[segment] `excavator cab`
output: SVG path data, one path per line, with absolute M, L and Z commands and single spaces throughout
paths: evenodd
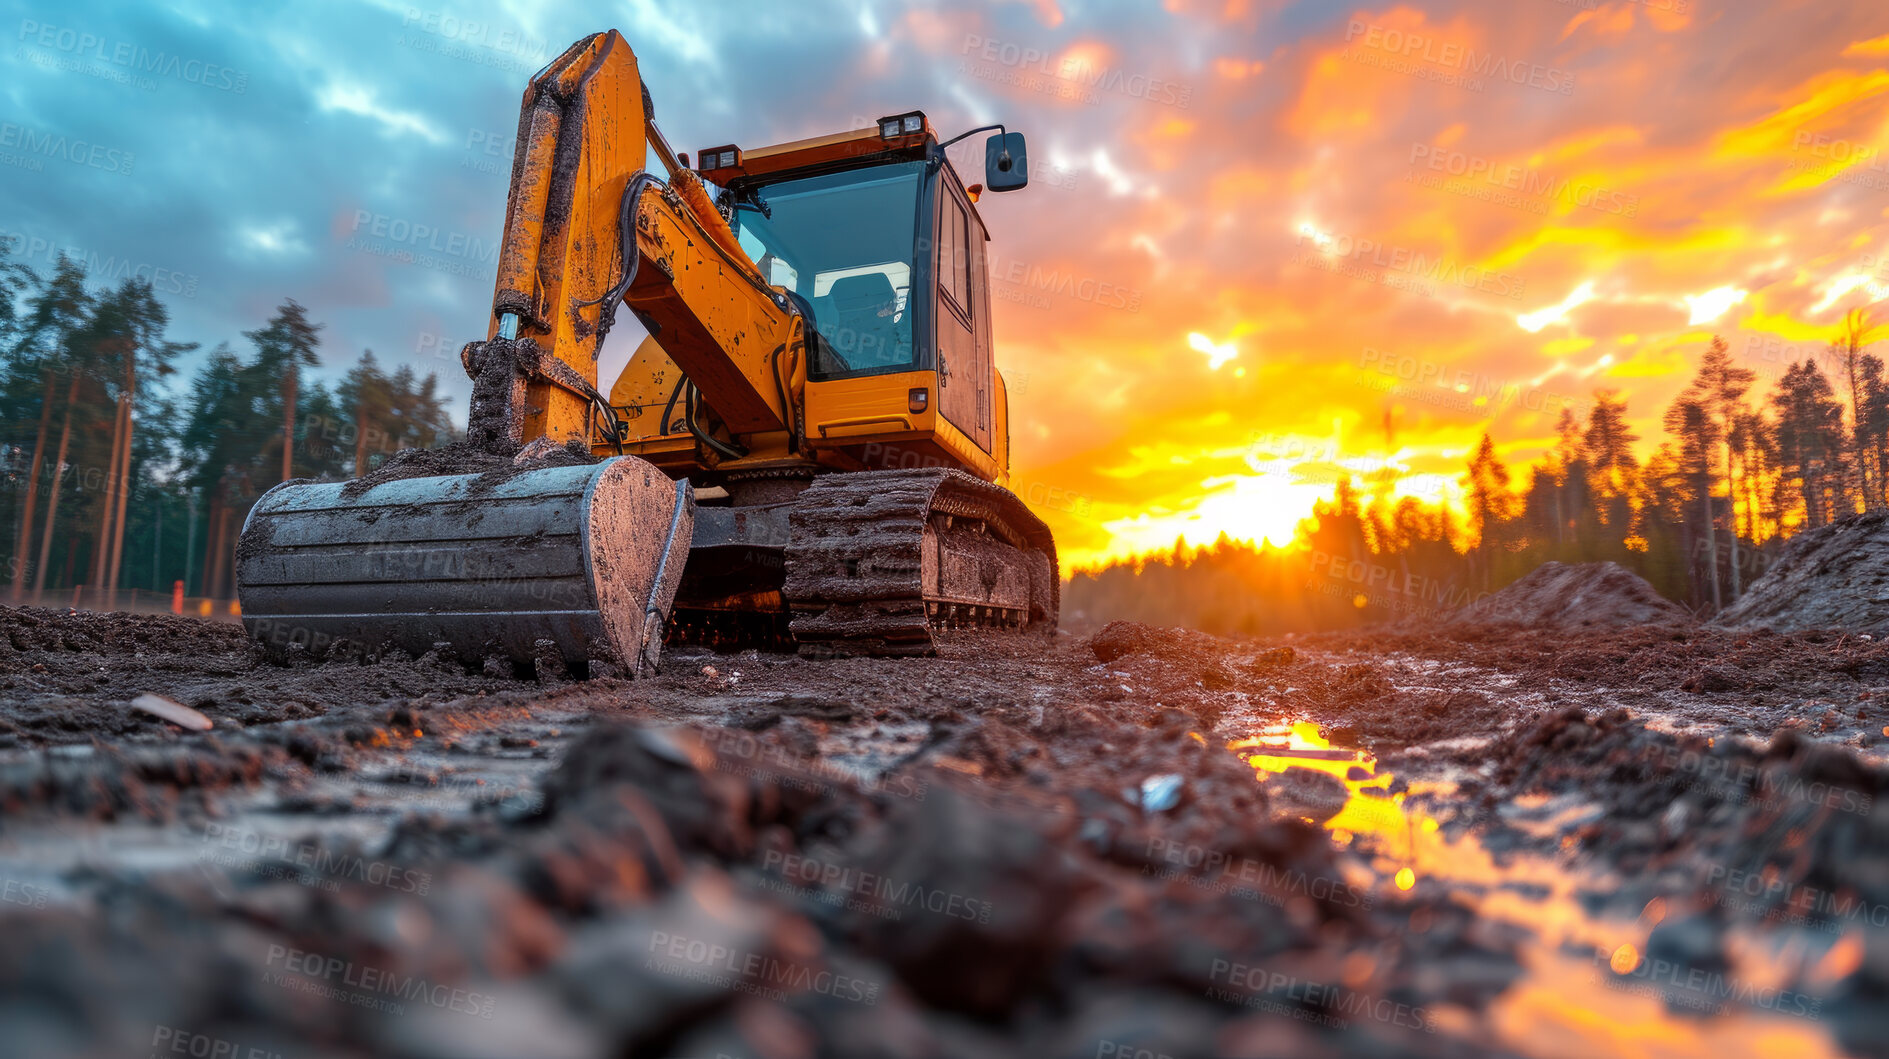
M 871 128 L 744 151 L 733 145 L 704 149 L 696 155 L 702 180 L 721 189 L 717 206 L 762 277 L 793 303 L 804 319 L 809 434 L 829 443 L 826 462 L 849 469 L 952 467 L 994 481 L 1008 476 L 1007 402 L 994 359 L 986 246 L 990 237 L 975 204 L 981 189 L 1019 190 L 1028 184 L 1024 135 L 1001 131 L 987 140 L 985 184 L 966 186 L 934 131 L 922 112 L 883 118 Z M 680 374 L 653 332 L 612 388 L 611 402 L 629 429 L 629 450 L 669 469 L 695 460 L 695 441 L 675 417 L 669 391 Z M 698 475 L 697 484 L 715 486 L 714 475 Z
M 611 402 L 628 428 L 626 449 L 695 484 L 699 504 L 690 560 L 677 597 L 674 635 L 719 644 L 765 639 L 807 641 L 809 621 L 790 635 L 792 549 L 769 546 L 794 538 L 790 513 L 811 481 L 835 489 L 839 471 L 889 475 L 958 473 L 997 483 L 1008 476 L 1007 400 L 995 361 L 986 247 L 990 235 L 975 205 L 980 188 L 966 184 L 922 112 L 883 118 L 871 128 L 748 150 L 730 144 L 697 152 L 699 176 L 719 191 L 717 206 L 744 254 L 803 320 L 802 431 L 796 453 L 766 447 L 774 438 L 749 435 L 744 456 L 725 458 L 695 435 L 719 435 L 710 412 L 693 425 L 676 416 L 681 371 L 664 351 L 659 328 L 641 345 L 612 390 Z M 1011 607 L 938 608 L 951 621 L 1024 624 L 1054 611 L 1028 602 L 1054 593 L 1045 570 L 990 570 L 987 555 L 971 576 L 1011 584 Z M 1013 191 L 1028 184 L 1024 137 L 1001 130 L 986 143 L 986 184 Z M 1019 505 L 1007 526 L 1039 523 Z M 930 639 L 908 628 L 903 633 L 928 645 Z

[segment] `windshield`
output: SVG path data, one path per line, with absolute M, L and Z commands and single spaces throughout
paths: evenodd
M 913 326 L 909 306 L 921 166 L 897 164 L 781 182 L 760 187 L 738 198 L 733 218 L 740 245 L 757 264 L 767 281 L 794 291 L 811 314 L 816 331 L 810 373 L 818 378 L 912 367 L 914 360 Z

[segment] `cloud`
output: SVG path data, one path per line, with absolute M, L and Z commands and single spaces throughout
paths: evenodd
M 368 118 L 381 126 L 384 136 L 416 135 L 434 144 L 445 144 L 447 136 L 424 117 L 414 112 L 387 107 L 380 104 L 372 90 L 361 85 L 334 83 L 321 90 L 316 99 L 318 107 L 324 111 L 338 111 Z
M 1767 369 L 1828 340 L 1834 311 L 1880 296 L 1889 252 L 1889 35 L 1874 5 L 1821 5 L 1814 19 L 1757 5 L 1715 4 L 1686 19 L 1642 4 L 1394 3 L 1358 6 L 1204 0 L 1003 3 L 974 7 L 851 0 L 736 7 L 627 0 L 607 13 L 513 3 L 362 6 L 341 19 L 315 8 L 202 0 L 188 18 L 166 7 L 73 0 L 57 16 L 68 27 L 195 62 L 196 75 L 151 78 L 21 39 L 5 51 L 6 121 L 135 156 L 130 176 L 51 157 L 40 171 L 0 165 L 1 227 L 41 256 L 76 247 L 96 261 L 194 279 L 195 296 L 171 298 L 175 337 L 213 345 L 257 326 L 283 297 L 296 296 L 322 323 L 329 378 L 370 346 L 390 365 L 437 371 L 462 416 L 468 385 L 450 352 L 486 328 L 494 269 L 482 256 L 405 261 L 375 228 L 491 242 L 503 223 L 512 133 L 525 80 L 572 41 L 613 23 L 630 39 L 665 133 L 679 146 L 777 144 L 920 108 L 948 135 L 995 119 L 1031 138 L 1031 187 L 978 203 L 1003 270 L 991 293 L 998 362 L 1010 384 L 1013 477 L 1094 502 L 1044 510 L 1070 563 L 1171 545 L 1173 533 L 1252 538 L 1291 524 L 1344 473 L 1394 476 L 1400 489 L 1443 498 L 1484 430 L 1522 461 L 1549 441 L 1562 408 L 1583 411 L 1595 387 L 1620 389 L 1647 445 L 1704 340 L 1721 330 L 1743 362 Z M 643 335 L 624 313 L 601 363 L 607 381 Z M 1215 373 L 1175 369 L 1180 334 Z M 954 165 L 981 165 L 977 137 L 953 149 Z M 206 65 L 244 77 L 242 91 L 204 80 Z
M 1585 281 L 1558 304 L 1535 312 L 1517 315 L 1517 323 L 1526 331 L 1536 334 L 1552 323 L 1565 323 L 1571 310 L 1593 300 L 1595 284 L 1591 281 Z

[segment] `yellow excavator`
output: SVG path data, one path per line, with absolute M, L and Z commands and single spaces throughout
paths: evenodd
M 342 483 L 284 482 L 261 498 L 245 522 L 235 565 L 245 626 L 272 654 L 449 650 L 464 662 L 557 663 L 579 672 L 647 673 L 667 642 L 794 649 L 813 654 L 931 654 L 939 628 L 1055 629 L 1061 582 L 1049 529 L 1008 490 L 1008 397 L 995 367 L 980 193 L 1019 190 L 1028 182 L 1024 136 L 992 125 L 942 143 L 921 111 L 885 117 L 871 127 L 766 147 L 717 146 L 678 156 L 660 132 L 632 50 L 615 30 L 576 42 L 530 81 L 523 99 L 488 336 L 460 354 L 474 385 L 466 438 L 448 449 L 403 454 L 368 476 Z M 607 394 L 598 389 L 598 357 L 621 305 L 649 332 Z M 964 185 L 944 148 L 976 132 L 988 132 L 983 184 Z

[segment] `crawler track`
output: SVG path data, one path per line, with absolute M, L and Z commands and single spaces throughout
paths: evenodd
M 1054 544 L 1048 528 L 1006 489 L 951 469 L 920 469 L 823 476 L 802 493 L 788 519 L 793 534 L 786 550 L 784 597 L 792 617 L 790 628 L 803 653 L 902 655 L 934 653 L 933 629 L 976 626 L 1021 630 L 1053 630 L 1058 617 L 1060 588 Z

